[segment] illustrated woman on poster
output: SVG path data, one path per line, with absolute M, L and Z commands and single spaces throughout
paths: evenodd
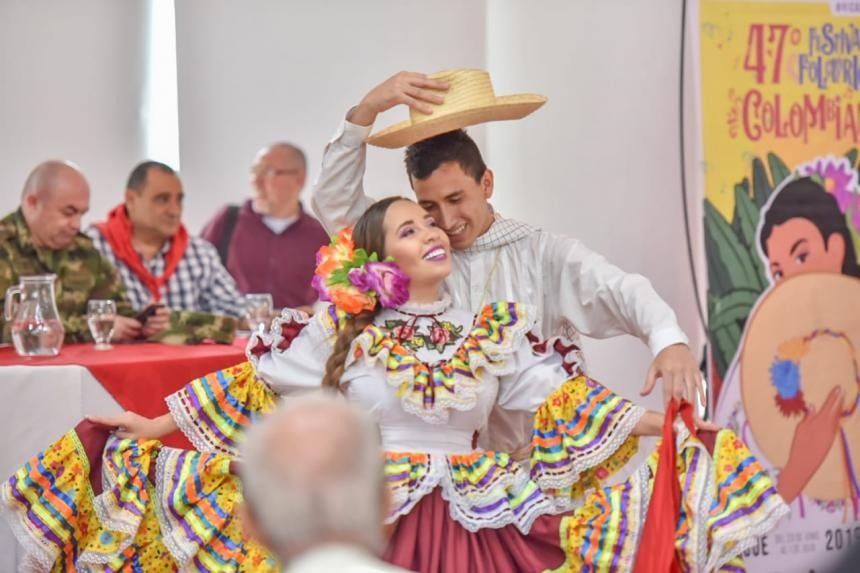
M 856 173 L 848 160 L 825 157 L 801 166 L 794 176 L 774 192 L 763 209 L 758 231 L 758 248 L 772 285 L 759 299 L 748 321 L 740 349 L 728 371 L 715 413 L 715 420 L 736 430 L 773 469 L 782 485 L 790 484 L 803 494 L 794 505 L 792 520 L 807 519 L 824 529 L 853 523 L 860 518 L 860 487 L 857 476 L 860 471 L 860 416 L 857 411 L 858 400 L 860 336 L 860 274 L 857 257 L 860 240 L 860 196 Z

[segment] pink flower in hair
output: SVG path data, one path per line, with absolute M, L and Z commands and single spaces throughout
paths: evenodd
M 371 261 L 359 268 L 349 271 L 349 282 L 364 292 L 375 292 L 381 305 L 386 308 L 394 308 L 405 303 L 409 297 L 409 278 L 394 262 L 379 262 Z
M 802 165 L 797 169 L 800 175 L 813 177 L 819 180 L 826 191 L 834 196 L 841 212 L 845 214 L 851 213 L 851 223 L 855 229 L 860 231 L 860 188 L 858 184 L 858 173 L 852 166 L 850 161 L 844 157 L 824 156 Z

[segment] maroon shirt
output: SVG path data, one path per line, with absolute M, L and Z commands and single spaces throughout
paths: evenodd
M 313 304 L 317 299 L 317 292 L 310 286 L 315 268 L 315 256 L 319 248 L 329 242 L 328 236 L 318 221 L 301 210 L 298 220 L 280 234 L 276 234 L 264 224 L 262 216 L 253 211 L 250 199 L 240 207 L 229 247 L 226 267 L 243 293 L 272 293 L 274 305 L 278 308 L 293 307 Z M 214 244 L 218 244 L 224 227 L 228 208 L 224 207 L 204 227 L 201 236 Z

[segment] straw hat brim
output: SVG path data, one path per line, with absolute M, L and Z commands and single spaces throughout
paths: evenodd
M 776 391 L 772 383 L 770 369 L 782 343 L 826 329 L 845 334 L 856 352 L 860 352 L 860 279 L 835 273 L 808 273 L 791 278 L 771 290 L 759 303 L 749 318 L 740 357 L 741 394 L 745 413 L 757 445 L 774 466 L 783 468 L 788 459 L 793 435 L 803 415 L 786 416 L 779 411 L 775 401 Z M 819 346 L 818 354 L 800 360 L 801 389 L 805 402 L 820 409 L 830 391 L 838 384 L 842 387 L 845 398 L 843 405 L 847 408 L 857 396 L 857 386 L 852 373 L 846 374 L 847 357 L 843 345 Z M 844 463 L 840 442 L 838 438 L 816 473 L 804 489 L 806 495 L 823 500 L 844 497 Z M 847 447 L 851 450 L 856 472 L 860 451 L 860 408 L 840 419 L 840 424 L 849 438 Z
M 548 100 L 545 96 L 534 94 L 516 94 L 496 97 L 494 105 L 478 107 L 440 114 L 415 124 L 408 120 L 395 124 L 372 135 L 367 139 L 367 143 L 376 146 L 388 148 L 404 147 L 425 139 L 454 130 L 487 122 L 521 119 L 541 107 Z

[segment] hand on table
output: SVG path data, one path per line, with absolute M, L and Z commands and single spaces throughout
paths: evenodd
M 431 114 L 432 110 L 431 104 L 441 104 L 445 98 L 439 93 L 448 89 L 448 82 L 428 78 L 425 74 L 402 71 L 389 78 L 366 94 L 359 104 L 351 110 L 347 116 L 347 120 L 358 125 L 371 125 L 379 114 L 399 104 L 403 104 L 422 113 Z
M 170 324 L 170 310 L 167 308 L 162 306 L 157 309 L 150 317 L 148 317 L 142 329 L 143 338 L 148 338 L 167 330 Z
M 139 338 L 143 330 L 141 323 L 133 318 L 126 317 L 117 315 L 114 320 L 114 329 L 113 340 L 118 341 L 129 341 Z
M 694 403 L 697 397 L 702 407 L 706 407 L 702 376 L 698 368 L 698 364 L 686 344 L 675 344 L 665 348 L 656 356 L 649 369 L 641 395 L 645 396 L 652 392 L 659 377 L 663 382 L 663 400 L 665 406 L 671 398 L 682 399 Z M 694 419 L 697 429 L 715 431 L 719 430 L 719 426 L 701 419 L 698 414 L 698 408 L 694 408 Z
M 113 434 L 122 439 L 157 439 L 178 429 L 171 415 L 166 414 L 154 419 L 148 418 L 127 410 L 121 414 L 105 416 L 86 416 L 87 420 L 106 426 L 115 428 Z

